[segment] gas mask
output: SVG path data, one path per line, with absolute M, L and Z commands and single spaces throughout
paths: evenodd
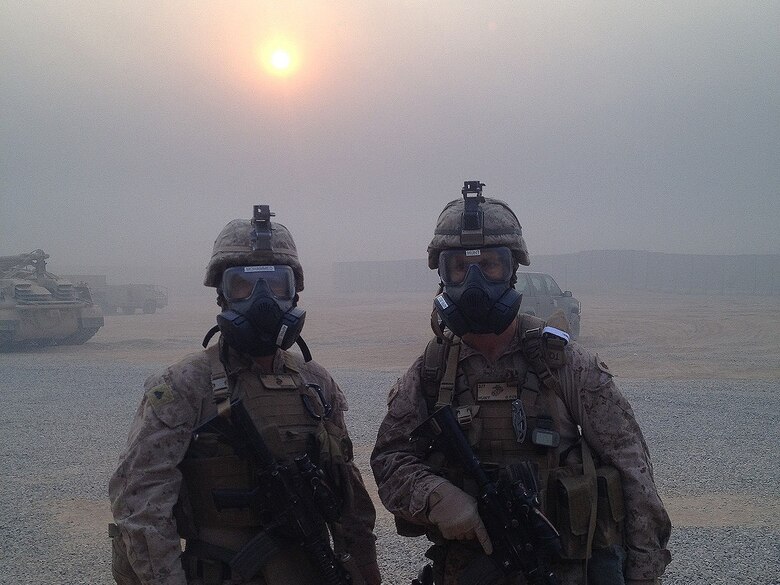
M 293 269 L 285 265 L 268 266 L 241 266 L 228 268 L 224 272 L 219 290 L 227 303 L 226 307 L 217 317 L 217 324 L 226 342 L 237 351 L 256 357 L 272 355 L 277 348 L 288 349 L 297 341 L 304 324 L 306 312 L 296 306 L 297 299 Z
M 467 333 L 487 333 L 500 334 L 509 326 L 517 314 L 522 296 L 510 284 L 514 269 L 511 251 L 505 246 L 476 249 L 452 249 L 441 251 L 439 259 L 439 272 L 444 288 L 443 292 L 434 299 L 435 309 L 446 326 L 457 336 L 462 336 Z

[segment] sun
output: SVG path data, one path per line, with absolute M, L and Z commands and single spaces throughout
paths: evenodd
M 262 45 L 257 47 L 255 52 L 257 61 L 268 74 L 277 77 L 289 77 L 296 73 L 300 66 L 300 60 L 299 53 L 294 44 L 288 40 L 284 41 L 277 40 L 275 41 L 267 42 Z
M 290 69 L 292 62 L 291 56 L 289 52 L 281 48 L 273 51 L 270 58 L 270 65 L 276 70 L 280 71 L 285 71 Z

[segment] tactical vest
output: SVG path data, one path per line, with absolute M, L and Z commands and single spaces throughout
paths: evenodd
M 227 374 L 218 356 L 217 346 L 207 350 L 211 366 L 211 376 L 214 404 L 201 416 L 204 420 L 226 408 L 231 399 L 241 398 L 252 420 L 275 458 L 294 467 L 293 459 L 305 453 L 328 475 L 332 485 L 345 501 L 351 499 L 343 465 L 351 460 L 351 445 L 345 432 L 326 418 L 324 398 L 318 395 L 316 385 L 306 383 L 294 357 L 284 352 L 284 373 L 261 375 L 245 368 Z M 180 466 L 184 480 L 180 509 L 184 512 L 177 516 L 181 536 L 186 539 L 195 539 L 237 550 L 273 517 L 273 510 L 262 510 L 255 507 L 217 510 L 212 495 L 213 490 L 224 488 L 250 490 L 255 487 L 249 461 L 238 457 L 232 448 L 214 435 L 204 433 L 193 440 Z
M 503 474 L 512 475 L 512 464 L 529 461 L 536 468 L 540 502 L 546 514 L 555 524 L 561 534 L 563 559 L 588 559 L 594 546 L 605 547 L 622 541 L 622 492 L 618 470 L 606 467 L 597 468 L 588 445 L 581 437 L 580 423 L 568 409 L 562 397 L 561 383 L 569 383 L 567 377 L 557 375 L 557 370 L 565 365 L 564 342 L 559 337 L 543 335 L 545 321 L 523 314 L 517 327 L 522 350 L 511 355 L 511 362 L 477 371 L 465 361 L 459 368 L 460 339 L 453 338 L 444 343 L 435 338 L 429 342 L 424 355 L 422 376 L 423 388 L 429 412 L 450 403 L 482 466 L 495 480 Z M 439 452 L 433 451 L 428 461 L 435 472 L 476 497 L 476 484 Z

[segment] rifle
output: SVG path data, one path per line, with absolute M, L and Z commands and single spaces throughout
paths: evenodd
M 271 521 L 228 561 L 232 572 L 246 581 L 254 577 L 277 549 L 280 536 L 298 543 L 308 556 L 325 585 L 351 585 L 353 580 L 342 563 L 347 559 L 340 559 L 332 549 L 325 525 L 338 519 L 340 512 L 339 502 L 327 483 L 324 472 L 315 465 L 307 453 L 295 459 L 295 467 L 283 465 L 272 454 L 241 400 L 231 401 L 229 419 L 218 414 L 203 423 L 193 431 L 194 441 L 203 432 L 217 433 L 242 458 L 249 459 L 256 482 L 254 489 L 216 489 L 211 492 L 217 509 L 244 508 L 256 505 L 262 510 L 270 512 Z
M 560 549 L 560 535 L 540 509 L 534 472 L 529 463 L 519 466 L 519 478 L 495 483 L 490 481 L 457 421 L 452 406 L 446 405 L 437 410 L 412 433 L 412 438 L 423 436 L 439 436 L 465 470 L 479 485 L 478 509 L 494 548 L 490 560 L 506 575 L 521 571 L 530 585 L 557 585 L 557 580 L 548 566 L 548 558 Z M 478 581 L 485 583 L 492 582 L 486 573 L 486 566 L 473 573 L 482 574 Z

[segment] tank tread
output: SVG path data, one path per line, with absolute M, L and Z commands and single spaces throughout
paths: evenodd
M 98 330 L 98 328 L 84 328 L 66 337 L 59 342 L 60 345 L 78 345 L 83 344 L 94 336 Z

